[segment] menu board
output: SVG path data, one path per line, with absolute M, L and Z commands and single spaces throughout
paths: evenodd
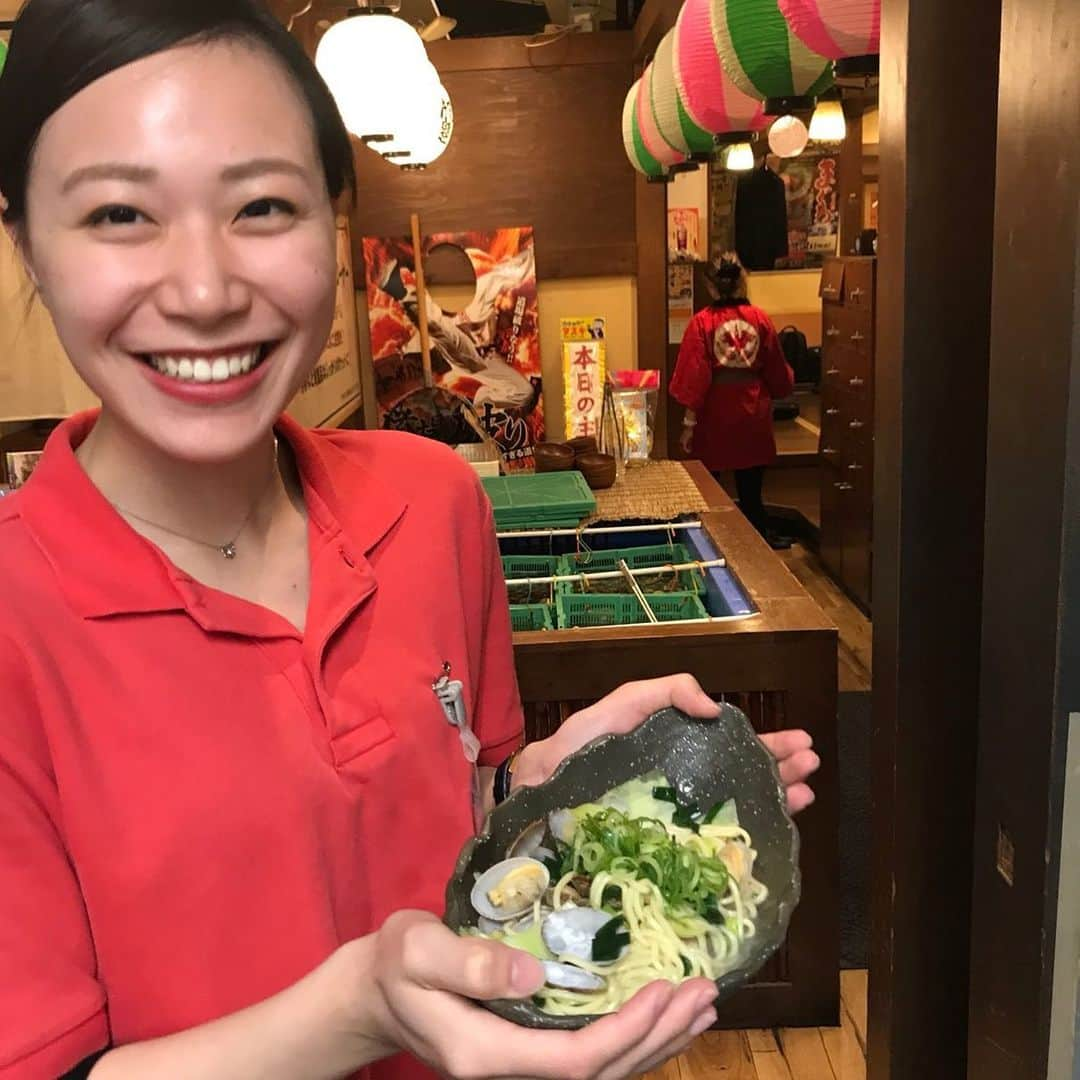
M 290 415 L 303 425 L 310 427 L 332 426 L 361 407 L 361 392 L 356 302 L 348 218 L 340 217 L 337 222 L 337 287 L 334 319 L 326 347 L 289 409 Z

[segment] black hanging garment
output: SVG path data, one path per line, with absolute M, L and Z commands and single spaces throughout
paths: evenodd
M 736 249 L 740 260 L 746 269 L 753 271 L 774 270 L 776 260 L 788 256 L 786 189 L 782 179 L 765 164 L 740 177 L 738 183 L 735 208 Z

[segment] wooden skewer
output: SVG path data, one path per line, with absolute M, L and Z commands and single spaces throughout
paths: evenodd
M 650 623 L 656 624 L 659 621 L 656 615 L 652 610 L 644 594 L 636 581 L 625 560 L 619 559 L 619 568 L 632 588 L 633 592 L 641 605 Z
M 420 223 L 418 214 L 412 213 L 410 219 L 414 256 L 419 327 L 422 357 L 424 386 L 428 388 L 432 387 L 433 381 L 429 328 L 427 314 L 427 293 L 422 254 Z

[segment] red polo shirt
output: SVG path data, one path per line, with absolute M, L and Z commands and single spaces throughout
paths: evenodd
M 490 508 L 471 468 L 436 443 L 395 433 L 309 432 L 285 419 L 277 429 L 296 454 L 310 519 L 311 597 L 303 636 L 276 613 L 196 583 L 126 524 L 85 476 L 73 452 L 95 420 L 87 413 L 57 429 L 32 480 L 0 509 L 0 1077 L 54 1078 L 102 1047 L 162 1036 L 228 1014 L 282 990 L 321 963 L 339 944 L 375 929 L 393 911 L 407 906 L 442 913 L 444 888 L 462 843 L 471 833 L 470 766 L 430 687 L 446 660 L 465 685 L 465 701 L 483 748 L 481 764 L 496 764 L 520 741 L 521 723 L 507 608 Z M 372 1076 L 397 1079 L 432 1075 L 412 1060 L 399 1059 L 373 1067 Z

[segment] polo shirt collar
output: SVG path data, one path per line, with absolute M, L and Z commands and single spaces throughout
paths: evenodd
M 116 615 L 189 611 L 198 623 L 205 621 L 191 599 L 202 587 L 170 562 L 160 550 L 133 530 L 90 480 L 74 454 L 99 416 L 96 410 L 70 417 L 52 433 L 32 479 L 20 493 L 21 516 L 52 568 L 70 606 L 85 619 Z M 360 556 L 366 556 L 389 532 L 407 509 L 404 500 L 370 470 L 328 439 L 309 432 L 290 418 L 282 417 L 276 429 L 291 445 L 304 486 L 305 499 L 312 522 L 327 538 L 341 533 L 342 542 Z M 349 489 L 361 495 L 356 499 L 346 498 L 341 488 L 347 478 Z

